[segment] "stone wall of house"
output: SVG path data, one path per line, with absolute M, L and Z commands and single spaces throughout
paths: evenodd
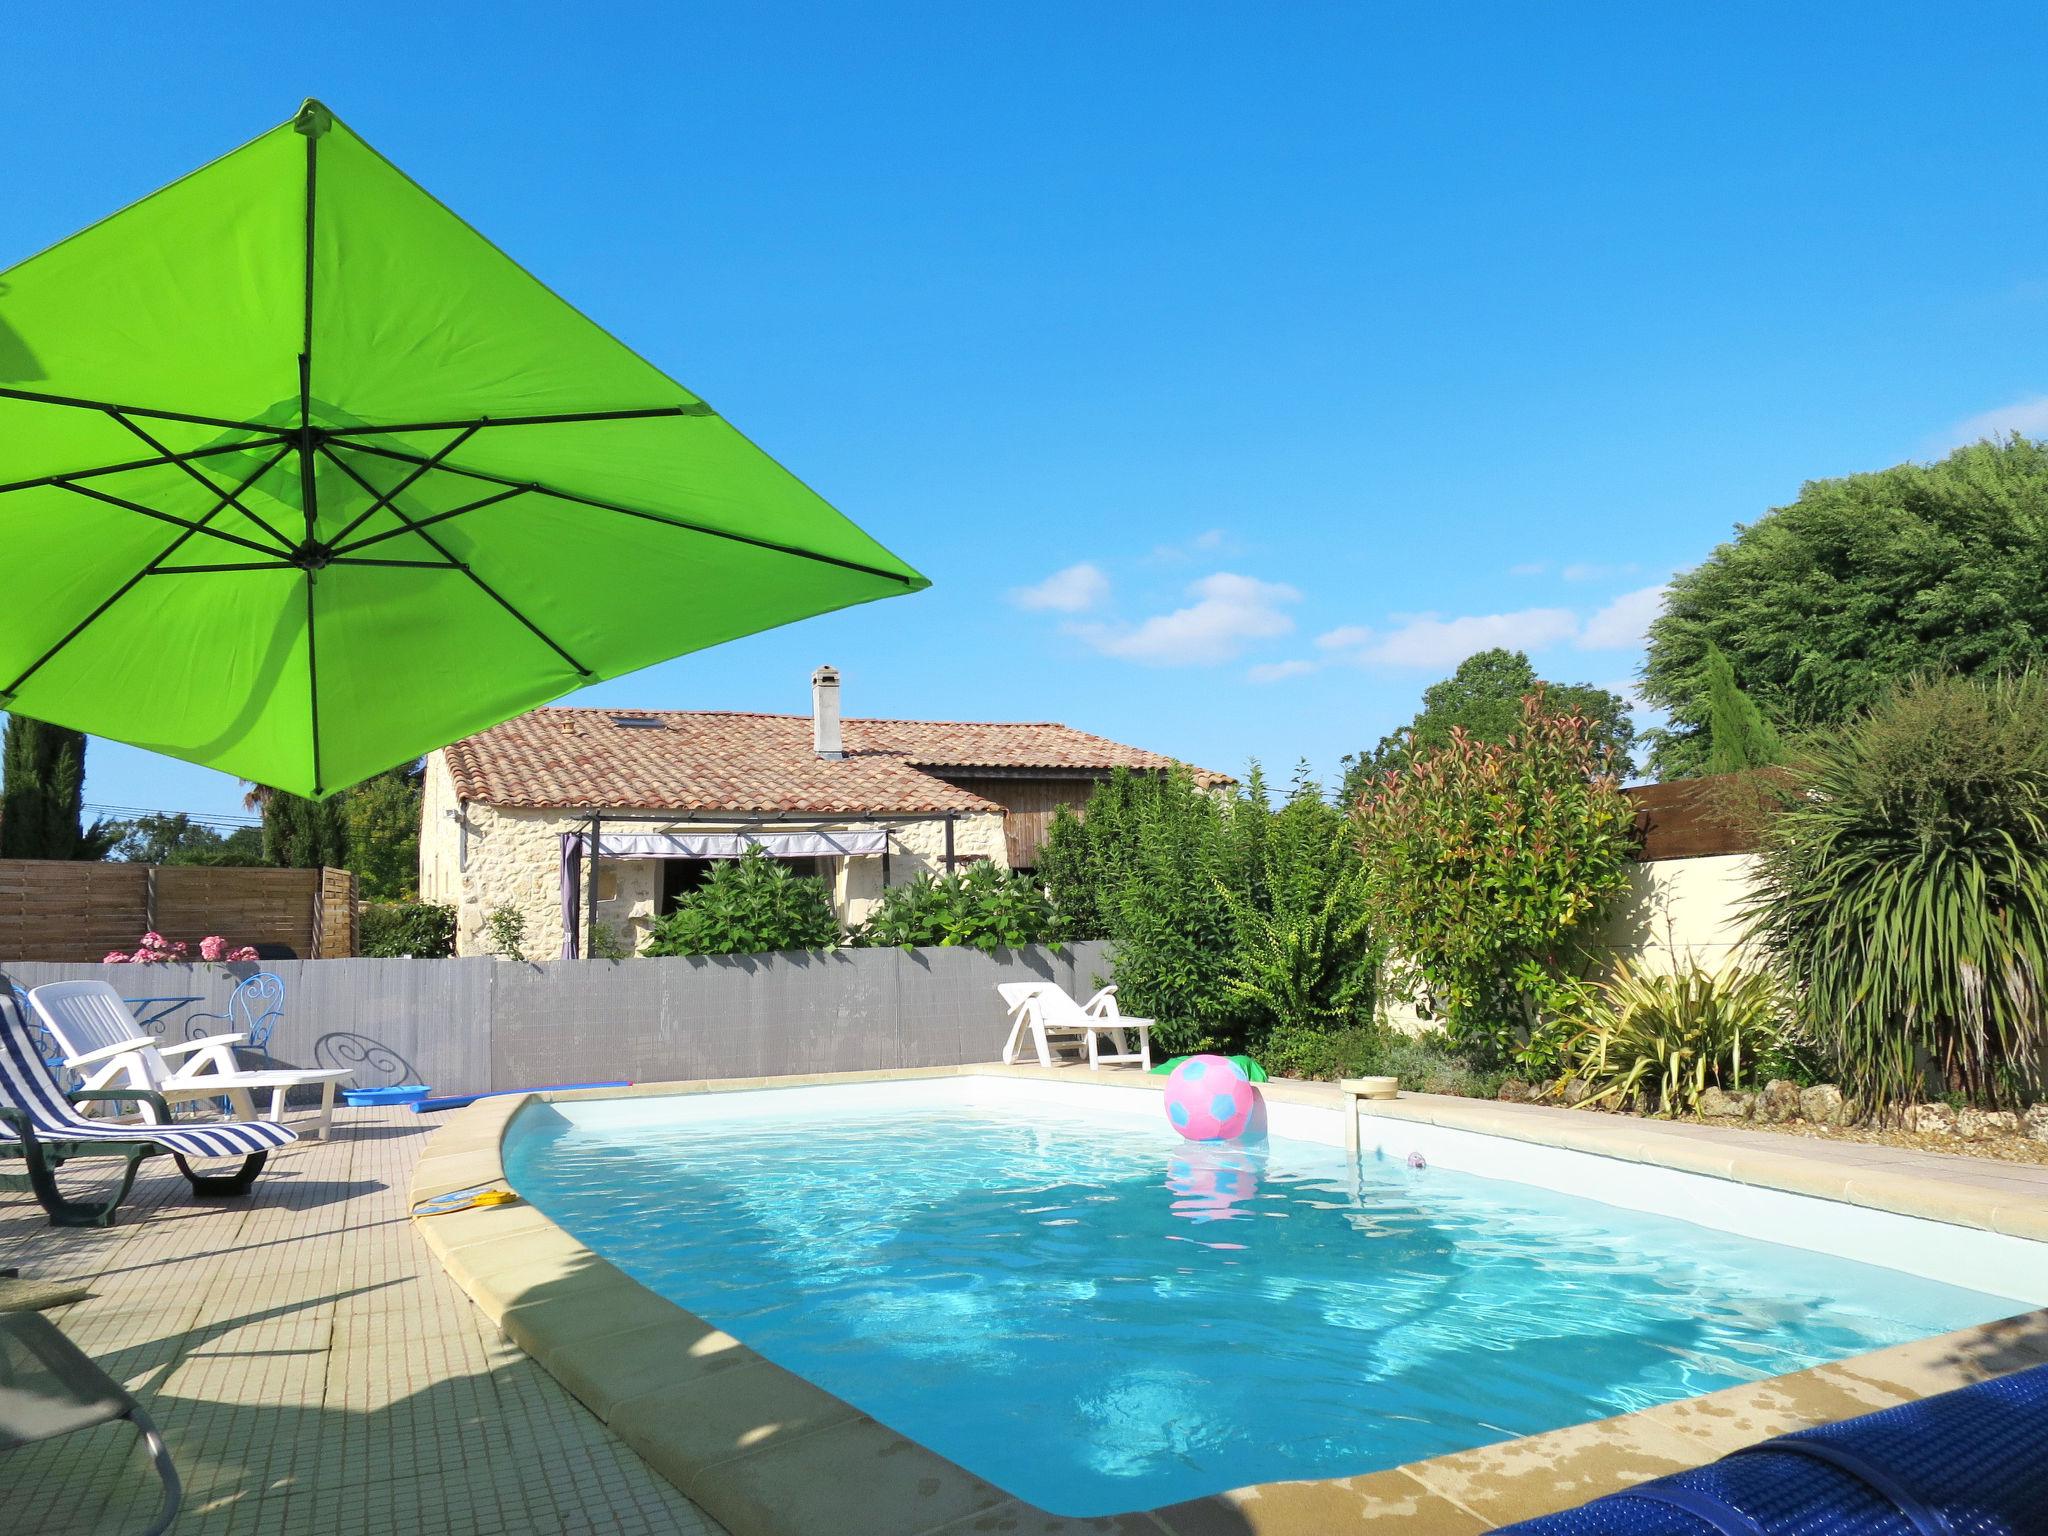
M 418 888 L 422 901 L 455 905 L 460 902 L 460 831 L 451 814 L 458 809 L 451 771 L 442 752 L 437 751 L 427 755 L 424 771 L 419 849 Z
M 908 884 L 921 871 L 937 876 L 944 872 L 946 825 L 943 817 L 921 821 L 891 824 L 890 885 Z M 957 859 L 988 859 L 1008 867 L 1003 816 L 998 812 L 958 814 L 954 824 L 954 851 Z

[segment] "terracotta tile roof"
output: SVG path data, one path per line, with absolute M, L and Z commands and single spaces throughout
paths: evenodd
M 1006 773 L 1037 769 L 1054 776 L 1122 767 L 1165 771 L 1175 760 L 1053 723 L 943 722 L 847 718 L 841 723 L 846 758 L 829 762 L 814 755 L 809 715 L 543 707 L 449 746 L 445 753 L 459 798 L 500 807 L 857 815 L 991 810 L 994 803 L 939 776 L 973 777 L 976 770 Z M 1226 775 L 1196 768 L 1197 782 L 1211 787 L 1234 782 Z M 621 719 L 651 721 L 652 725 L 621 725 Z

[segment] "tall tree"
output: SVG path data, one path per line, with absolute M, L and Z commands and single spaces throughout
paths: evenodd
M 0 761 L 0 857 L 54 859 L 98 859 L 104 857 L 115 836 L 98 821 L 88 830 L 82 823 L 86 739 L 83 734 L 18 714 L 9 714 Z
M 1527 655 L 1519 651 L 1496 648 L 1474 653 L 1459 664 L 1452 676 L 1430 686 L 1424 693 L 1422 707 L 1410 725 L 1383 738 L 1372 751 L 1344 757 L 1343 801 L 1354 805 L 1377 777 L 1448 745 L 1454 728 L 1462 728 L 1471 741 L 1504 743 L 1522 720 L 1522 699 L 1541 688 L 1548 713 L 1581 716 L 1592 722 L 1592 738 L 1597 747 L 1613 749 L 1615 772 L 1624 777 L 1631 772 L 1635 732 L 1626 701 L 1612 691 L 1589 684 L 1557 684 L 1539 679 Z
M 336 794 L 317 801 L 271 788 L 261 794 L 264 861 L 270 865 L 289 868 L 346 867 L 348 859 L 348 826 L 342 797 Z
M 1707 771 L 1710 753 L 1708 647 L 1718 647 L 1765 716 L 1790 731 L 1834 727 L 1886 697 L 1895 681 L 1917 675 L 1986 676 L 2020 672 L 2048 657 L 2048 445 L 2016 436 L 1961 448 L 1942 461 L 1807 483 L 1792 503 L 1769 511 L 1671 584 L 1663 612 L 1650 627 L 1643 693 L 1670 716 L 1670 728 L 1652 735 L 1651 765 L 1661 778 L 1685 777 Z
M 356 875 L 359 896 L 372 902 L 411 899 L 417 888 L 421 802 L 422 767 L 416 763 L 412 768 L 394 770 L 374 776 L 338 795 L 346 834 L 347 867 Z
M 150 812 L 132 819 L 106 823 L 107 830 L 116 837 L 109 856 L 123 861 L 157 865 L 262 866 L 261 829 L 247 826 L 235 828 L 225 834 L 183 812 Z
M 1710 641 L 1706 658 L 1707 716 L 1709 740 L 1708 771 L 1717 774 L 1734 773 L 1782 762 L 1785 755 L 1779 736 L 1752 699 L 1740 687 L 1729 659 Z

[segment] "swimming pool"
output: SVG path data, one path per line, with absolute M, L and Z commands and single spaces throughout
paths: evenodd
M 1178 1140 L 1159 1118 L 1099 1113 L 1001 1083 L 978 1091 L 958 1080 L 529 1106 L 512 1125 L 503 1150 L 513 1186 L 601 1257 L 775 1361 L 1024 1500 L 1077 1517 L 1155 1506 L 1256 1482 L 1351 1475 L 1702 1393 L 2023 1311 L 2021 1301 L 1546 1190 L 1395 1159 L 1352 1160 L 1339 1149 L 1276 1136 L 1260 1147 L 1196 1147 Z

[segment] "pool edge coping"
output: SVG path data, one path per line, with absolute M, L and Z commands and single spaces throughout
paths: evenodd
M 1347 1478 L 1256 1485 L 1155 1509 L 1093 1520 L 1056 1516 L 1027 1504 L 767 1359 L 629 1277 L 525 1203 L 421 1219 L 421 1233 L 453 1279 L 487 1316 L 602 1422 L 735 1536 L 812 1536 L 835 1528 L 832 1513 L 856 1485 L 868 1504 L 895 1499 L 879 1529 L 897 1536 L 1097 1530 L 1155 1536 L 1314 1536 L 1363 1519 L 1405 1520 L 1415 1536 L 1463 1536 L 1552 1512 L 1798 1428 L 1838 1420 L 2048 1362 L 2048 1308 L 1652 1408 Z M 533 1093 L 486 1099 L 451 1114 L 414 1170 L 411 1201 L 503 1179 L 502 1135 L 529 1103 L 988 1075 L 1125 1087 L 1158 1086 L 1139 1074 L 968 1066 L 634 1085 L 631 1089 Z M 1923 1216 L 1930 1190 L 1901 1209 L 1914 1184 L 1940 1184 L 1896 1169 L 1852 1194 L 1826 1192 L 1797 1170 L 1794 1150 L 1718 1159 L 1636 1136 L 1603 1146 L 1537 1133 L 1541 1120 L 1521 1120 L 1512 1132 L 1436 1104 L 1401 1100 L 1395 1118 L 1415 1118 Z M 1288 1101 L 1333 1105 L 1342 1095 L 1325 1085 L 1274 1082 L 1266 1091 Z

